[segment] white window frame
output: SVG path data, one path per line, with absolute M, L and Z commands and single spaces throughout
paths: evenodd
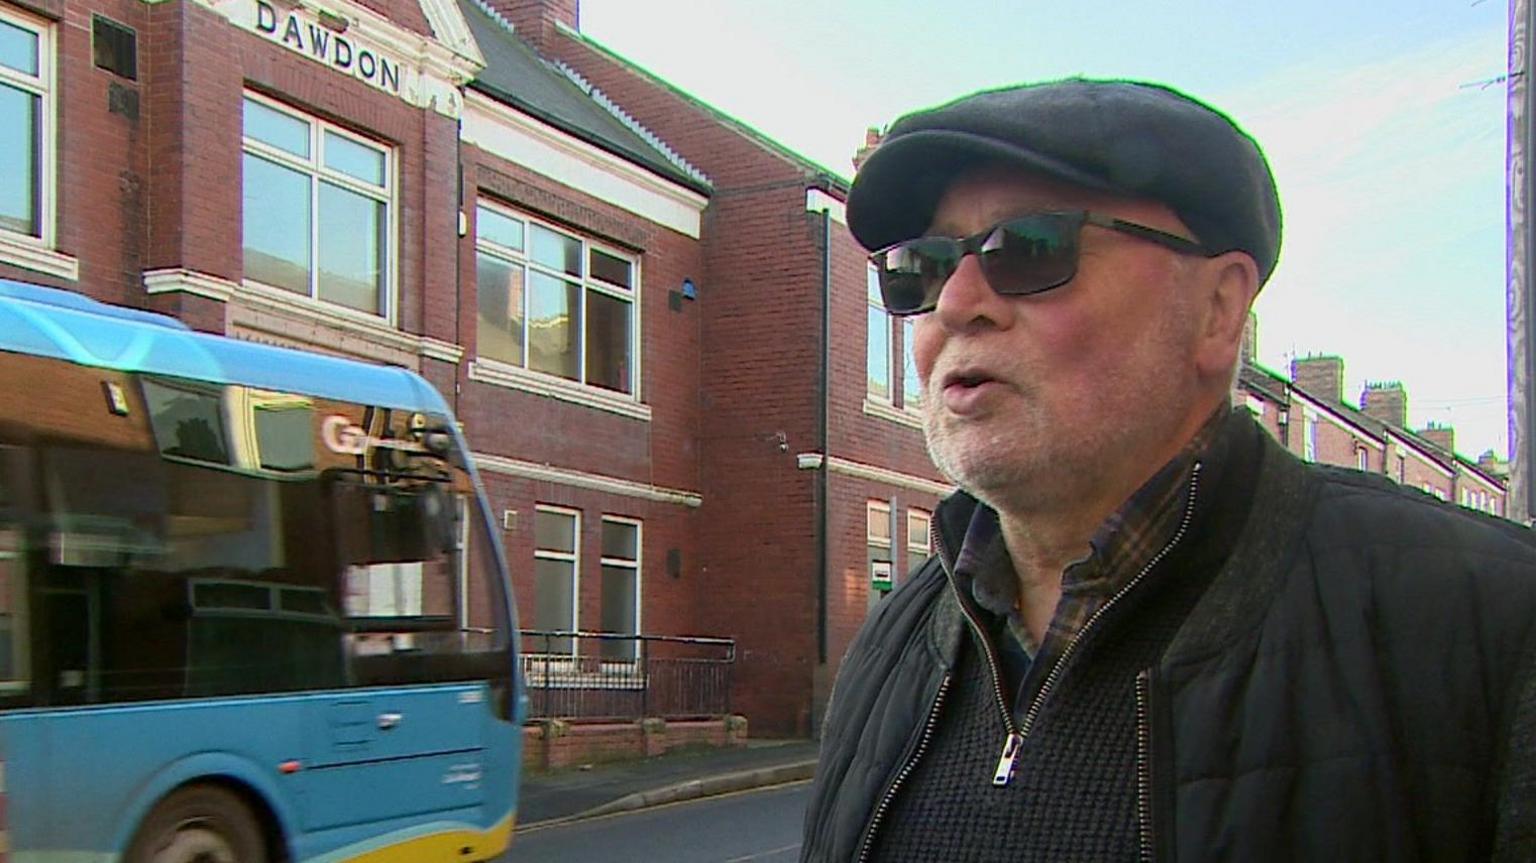
M 865 556 L 872 575 L 874 568 L 874 558 L 870 549 L 883 549 L 885 553 L 885 560 L 889 581 L 884 583 L 891 586 L 895 585 L 894 536 L 889 535 L 892 528 L 892 508 L 889 501 L 874 499 L 868 499 L 866 503 L 865 513 L 866 519 L 866 539 Z M 872 524 L 884 524 L 887 535 L 881 536 L 872 530 Z M 877 513 L 880 521 L 874 520 Z
M 37 36 L 38 72 L 34 77 L 0 65 L 0 81 L 39 97 L 38 162 L 37 195 L 38 235 L 0 229 L 0 262 L 73 281 L 78 279 L 78 258 L 60 253 L 57 249 L 58 162 L 57 105 L 57 25 L 9 6 L 0 6 L 0 20 Z
M 482 197 L 476 199 L 476 205 L 523 224 L 524 248 L 519 251 L 484 238 L 476 230 L 475 256 L 483 254 L 524 269 L 523 352 L 521 363 L 512 363 L 477 353 L 476 360 L 489 374 L 482 379 L 539 392 L 544 386 L 567 390 L 579 401 L 596 400 L 595 406 L 607 407 L 611 404 L 640 406 L 642 398 L 642 261 L 639 255 Z M 535 271 L 564 282 L 574 281 L 580 285 L 581 326 L 575 336 L 578 342 L 578 379 L 574 380 L 558 375 L 528 368 L 527 304 L 532 292 L 532 276 Z M 587 382 L 587 304 L 590 291 L 630 303 L 630 357 L 629 392 L 616 391 Z M 532 230 L 536 226 L 581 243 L 582 275 L 575 276 L 534 261 L 531 254 Z M 590 261 L 593 250 L 624 261 L 631 266 L 632 284 L 628 289 L 604 281 L 590 274 Z M 560 392 L 541 392 L 561 398 Z
M 910 316 L 901 317 L 902 336 L 901 389 L 903 410 L 910 412 L 917 412 L 921 411 L 922 393 L 922 384 L 916 369 L 914 350 L 916 318 Z M 915 389 L 910 393 L 907 386 L 910 377 Z
M 873 264 L 867 264 L 866 269 L 866 337 L 865 370 L 866 397 L 869 401 L 885 405 L 896 405 L 896 389 L 901 384 L 896 375 L 895 348 L 893 334 L 892 318 L 880 298 L 876 271 Z M 882 323 L 886 348 L 883 366 L 886 392 L 881 394 L 872 387 L 871 349 L 870 338 L 874 328 L 870 322 L 877 318 Z
M 535 560 L 550 560 L 568 563 L 571 571 L 571 615 L 569 631 L 579 631 L 581 574 L 582 510 L 548 504 L 535 504 L 535 526 L 538 513 L 548 513 L 572 518 L 573 539 L 571 552 L 539 548 L 537 544 L 537 529 L 534 533 L 535 542 L 534 555 Z M 572 637 L 571 652 L 573 656 L 578 649 L 577 640 Z M 535 602 L 538 585 L 534 584 Z
M 642 593 L 643 522 L 639 519 L 616 515 L 602 514 L 601 523 L 611 523 L 632 526 L 635 530 L 635 555 L 634 559 L 613 558 L 600 554 L 599 566 L 632 569 L 634 582 L 634 634 L 638 636 L 643 631 L 642 608 L 643 610 Z M 628 657 L 632 660 L 637 658 L 637 653 Z M 634 648 L 636 644 L 632 643 L 630 647 Z
M 930 511 L 914 507 L 908 507 L 906 515 L 906 548 L 909 559 L 917 554 L 925 559 L 932 554 L 931 531 L 932 515 Z M 918 529 L 914 531 L 914 524 L 919 525 Z
M 882 537 L 871 530 L 870 526 L 876 523 L 872 517 L 873 513 L 881 513 L 880 523 L 885 524 L 888 531 L 890 523 L 891 507 L 888 501 L 876 499 L 868 499 L 866 503 L 866 545 L 883 547 L 888 549 L 892 547 L 893 537 L 887 535 Z
M 1309 462 L 1315 462 L 1317 458 L 1317 435 L 1319 422 L 1317 414 L 1309 408 L 1305 408 L 1303 413 L 1304 417 L 1303 440 L 1303 458 Z
M 242 94 L 242 115 L 244 100 L 249 100 L 309 125 L 311 157 L 306 160 L 284 150 L 247 137 L 242 127 L 241 155 L 251 154 L 305 174 L 310 180 L 311 249 L 309 294 L 305 295 L 247 278 L 242 278 L 242 287 L 254 293 L 326 315 L 335 315 L 367 323 L 397 325 L 399 257 L 399 155 L 395 146 L 362 135 L 286 104 L 246 89 Z M 385 271 L 379 312 L 375 314 L 318 298 L 319 250 L 323 237 L 319 206 L 320 179 L 384 204 L 386 208 Z M 327 132 L 383 154 L 385 190 L 382 194 L 373 186 L 323 164 L 323 141 Z M 242 212 L 241 249 L 244 254 L 244 233 Z

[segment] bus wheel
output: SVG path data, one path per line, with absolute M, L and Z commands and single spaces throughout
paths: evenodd
M 207 785 L 187 787 L 172 793 L 154 807 L 139 827 L 124 859 L 128 863 L 266 863 L 265 845 L 260 828 L 247 807 L 236 794 L 222 788 Z

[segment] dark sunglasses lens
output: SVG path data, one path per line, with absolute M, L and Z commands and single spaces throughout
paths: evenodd
M 944 283 L 954 271 L 960 254 L 958 242 L 944 238 L 920 238 L 902 244 L 876 256 L 875 262 L 883 301 L 887 310 L 895 314 L 911 314 L 931 310 L 936 302 Z
M 1078 255 L 1077 241 L 1083 221 L 1068 214 L 1047 214 L 1022 218 L 1000 224 L 982 243 L 979 256 L 982 269 L 992 289 L 1002 295 L 1025 295 L 1045 291 L 1065 284 L 1075 275 Z

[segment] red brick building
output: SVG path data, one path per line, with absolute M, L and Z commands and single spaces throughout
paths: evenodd
M 578 32 L 574 2 L 493 2 L 532 45 L 653 131 L 709 177 L 715 189 L 704 219 L 704 278 L 697 285 L 701 317 L 701 500 L 697 536 L 701 558 L 696 586 L 697 623 L 708 632 L 732 635 L 740 641 L 739 702 L 756 727 L 771 733 L 807 734 L 816 726 L 840 658 L 872 603 L 929 549 L 928 516 L 947 486 L 927 459 L 915 410 L 917 394 L 906 351 L 906 331 L 871 299 L 867 259 L 840 220 L 846 181 L 586 39 Z
M 945 486 L 925 457 L 904 374 L 904 331 L 869 301 L 866 262 L 839 219 L 846 182 L 581 38 L 573 2 L 479 4 L 441 0 L 0 0 L 0 274 L 172 314 L 203 331 L 410 366 L 448 394 L 466 427 L 503 526 L 523 627 L 728 636 L 739 639 L 734 709 L 751 717 L 754 733 L 810 733 L 841 655 L 871 601 L 928 547 L 927 517 Z

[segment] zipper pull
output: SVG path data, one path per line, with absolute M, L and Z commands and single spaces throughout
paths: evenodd
M 1013 776 L 1016 760 L 1024 739 L 1022 735 L 1015 733 L 1010 733 L 1006 738 L 1000 759 L 997 766 L 992 782 L 994 786 L 1006 786 Z

